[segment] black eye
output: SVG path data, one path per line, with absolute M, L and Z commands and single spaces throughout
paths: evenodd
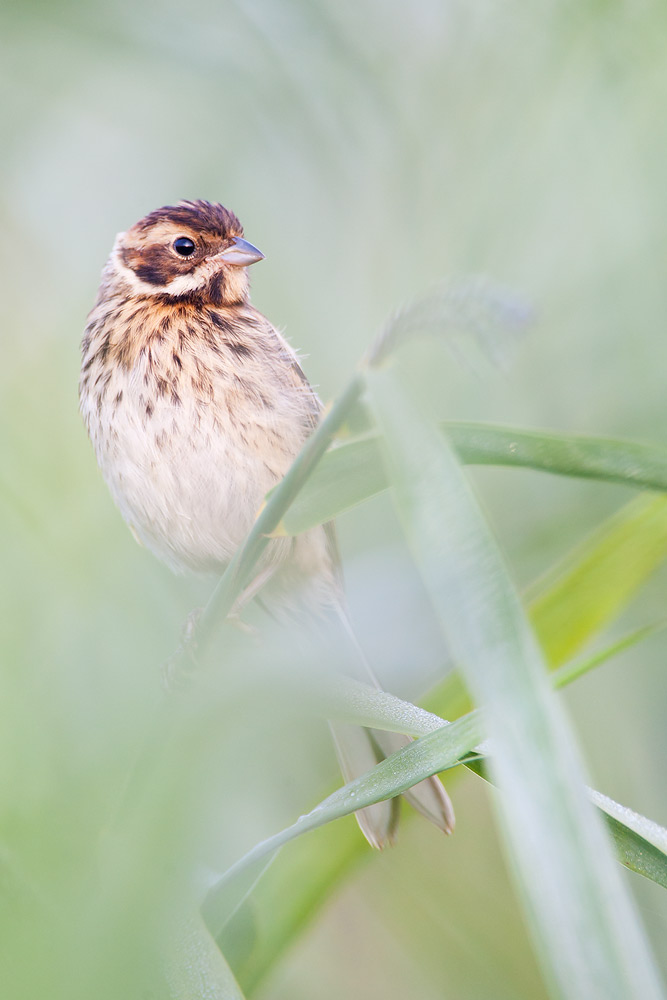
M 174 250 L 181 256 L 187 257 L 193 254 L 196 248 L 194 241 L 192 239 L 185 237 L 178 237 L 173 243 Z

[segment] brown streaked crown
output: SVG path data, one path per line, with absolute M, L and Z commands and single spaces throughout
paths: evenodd
M 184 200 L 173 206 L 164 206 L 151 212 L 121 236 L 118 246 L 120 261 L 142 281 L 155 289 L 155 293 L 177 298 L 197 296 L 206 298 L 219 305 L 226 301 L 239 301 L 247 296 L 247 278 L 238 274 L 225 276 L 226 267 L 220 262 L 213 261 L 214 256 L 231 244 L 234 237 L 243 237 L 243 229 L 236 215 L 220 204 L 199 200 Z M 193 241 L 196 249 L 188 256 L 181 256 L 174 250 L 174 241 L 184 237 Z
M 177 205 L 161 207 L 150 213 L 133 227 L 133 231 L 144 232 L 161 223 L 172 223 L 175 227 L 182 226 L 194 232 L 220 239 L 243 235 L 243 229 L 237 217 L 229 210 L 220 204 L 208 202 L 204 200 L 182 200 Z

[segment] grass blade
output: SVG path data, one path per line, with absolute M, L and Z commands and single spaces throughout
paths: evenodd
M 167 981 L 171 1000 L 244 1000 L 244 995 L 225 959 L 198 913 L 179 924 L 167 962 Z
M 319 829 L 316 841 L 303 842 L 298 852 L 282 853 L 279 859 L 262 878 L 253 895 L 256 916 L 263 928 L 257 947 L 245 957 L 240 972 L 245 989 L 253 989 L 326 900 L 342 879 L 367 853 L 367 846 L 353 824 L 349 826 Z M 665 871 L 661 854 L 652 857 L 657 849 L 627 829 L 616 819 L 609 822 L 616 847 L 618 860 L 637 873 L 664 885 Z M 560 687 L 663 627 L 659 625 L 634 631 L 586 660 L 563 666 L 554 676 L 553 683 Z M 470 699 L 459 675 L 450 675 L 426 700 L 433 713 L 457 718 L 471 710 Z M 571 574 L 571 590 L 566 595 L 574 615 L 581 602 L 580 590 L 585 593 L 596 570 L 595 544 L 578 551 L 589 567 L 589 572 Z M 369 698 L 367 724 L 381 728 L 384 708 L 377 700 L 379 692 L 366 693 Z M 615 515 L 605 529 L 600 531 L 596 545 L 607 549 L 606 535 L 616 536 L 619 515 Z M 345 709 L 341 692 L 333 691 L 327 696 L 332 706 L 338 704 L 339 717 L 354 721 L 353 715 Z M 641 509 L 632 504 L 625 508 L 623 517 L 629 534 L 636 517 L 642 520 Z M 384 717 L 386 723 L 397 727 L 401 710 L 400 705 L 397 711 Z M 363 722 L 362 707 L 357 699 L 358 721 Z M 548 588 L 548 578 L 544 577 L 539 586 Z M 417 735 L 420 730 L 416 727 L 404 731 Z M 224 932 L 221 938 L 223 945 L 228 945 Z
M 423 779 L 441 771 L 457 766 L 463 756 L 474 748 L 481 737 L 478 713 L 471 713 L 454 723 L 447 724 L 411 743 L 380 763 L 368 773 L 337 790 L 289 827 L 260 843 L 230 868 L 220 882 L 210 890 L 204 905 L 208 923 L 212 928 L 223 927 L 229 913 L 229 895 L 237 897 L 237 885 L 246 878 L 245 872 L 258 870 L 258 863 L 295 838 L 376 802 L 394 797 Z
M 597 791 L 591 790 L 591 796 L 598 807 L 626 828 L 631 830 L 653 845 L 663 853 L 667 854 L 667 829 L 626 807 L 621 805 L 610 798 Z
M 609 622 L 614 620 L 644 582 L 667 556 L 667 497 L 639 496 L 625 506 L 574 549 L 527 593 L 531 617 L 547 659 L 551 665 L 560 665 L 579 651 L 591 637 Z
M 641 587 L 667 556 L 667 498 L 646 495 L 636 498 L 609 518 L 593 533 L 569 552 L 562 561 L 529 588 L 526 595 L 529 616 L 551 669 L 562 666 L 600 632 L 615 620 Z M 434 712 L 452 718 L 469 711 L 473 705 L 460 674 L 452 674 L 428 698 L 428 708 Z M 628 644 L 645 637 L 639 633 L 635 639 L 628 637 Z M 577 672 L 580 666 L 572 664 L 567 669 Z
M 667 889 L 667 855 L 639 834 L 629 828 L 611 815 L 605 815 L 606 824 L 614 843 L 619 861 L 630 870 L 650 880 Z
M 667 889 L 667 830 L 645 817 L 623 806 L 593 789 L 589 789 L 589 796 L 603 819 L 614 844 L 617 860 L 630 870 Z M 485 780 L 490 782 L 487 758 L 481 756 L 466 762 L 466 767 Z
M 667 888 L 667 829 L 626 807 L 597 791 L 590 790 L 591 798 L 604 815 L 618 851 L 619 858 L 626 867 Z
M 629 441 L 531 431 L 485 424 L 454 422 L 441 425 L 462 463 L 521 467 L 564 476 L 594 479 L 644 489 L 667 491 L 667 449 Z M 340 444 L 328 451 L 294 500 L 282 521 L 280 530 L 292 535 L 326 522 L 388 488 L 388 479 L 382 460 L 380 438 L 376 435 Z
M 641 627 L 616 640 L 591 656 L 584 659 L 566 663 L 553 673 L 553 683 L 556 688 L 561 688 L 608 661 L 613 657 L 663 630 L 667 627 L 667 623 L 663 622 L 658 624 Z
M 488 731 L 494 746 L 494 774 L 501 788 L 501 821 L 545 975 L 556 996 L 571 998 L 657 998 L 663 995 L 650 952 L 630 899 L 621 880 L 600 821 L 587 800 L 580 761 L 569 726 L 551 690 L 539 648 L 499 552 L 458 463 L 436 426 L 425 421 L 405 394 L 396 376 L 389 370 L 373 370 L 367 377 L 373 408 L 384 439 L 386 459 L 400 520 L 456 661 L 460 663 L 478 703 L 484 706 Z
M 476 716 L 468 716 L 462 732 L 457 724 L 441 728 L 407 746 L 381 765 L 380 783 L 375 771 L 340 789 L 291 827 L 259 845 L 232 867 L 207 896 L 203 912 L 209 930 L 224 946 L 226 923 L 251 886 L 267 867 L 267 859 L 290 840 L 351 813 L 362 802 L 377 801 L 379 795 L 390 797 L 422 776 L 450 767 L 458 761 L 457 753 L 476 744 L 480 734 Z M 341 832 L 338 827 L 329 835 L 326 830 L 319 831 L 328 839 L 325 867 L 322 862 L 322 844 L 318 843 L 310 856 L 307 844 L 300 849 L 306 853 L 288 859 L 286 870 L 273 888 L 263 879 L 260 889 L 267 897 L 272 918 L 261 934 L 260 948 L 243 958 L 243 980 L 248 988 L 253 988 L 322 901 L 354 862 L 369 849 L 354 826 Z M 667 830 L 594 791 L 589 795 L 604 814 L 615 844 L 618 860 L 632 870 L 667 888 Z M 484 777 L 488 762 L 483 758 L 477 758 L 484 765 L 479 772 Z M 276 908 L 281 912 L 281 919 L 276 919 Z M 311 872 L 311 878 L 303 877 L 306 870 Z
M 254 947 L 235 955 L 238 930 L 235 917 L 216 938 L 224 953 L 228 956 L 237 977 L 247 993 L 252 994 L 258 985 L 281 959 L 303 931 L 309 928 L 329 898 L 337 891 L 355 868 L 372 850 L 360 833 L 356 822 L 352 818 L 324 826 L 281 852 L 258 883 L 250 900 L 253 923 L 257 930 Z

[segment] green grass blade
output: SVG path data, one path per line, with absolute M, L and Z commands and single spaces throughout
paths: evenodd
M 320 524 L 325 523 L 366 500 L 384 491 L 389 486 L 382 461 L 378 438 L 368 437 L 336 446 L 328 451 L 294 500 L 281 521 L 280 530 L 289 535 L 294 535 Z
M 580 650 L 591 637 L 616 618 L 646 580 L 667 556 L 667 497 L 639 496 L 626 505 L 581 543 L 569 552 L 566 558 L 528 592 L 530 615 L 548 661 L 552 667 L 564 663 Z
M 608 661 L 622 652 L 662 631 L 667 627 L 667 623 L 662 623 L 638 628 L 603 648 L 590 657 L 567 663 L 553 673 L 553 683 L 556 688 L 561 688 Z
M 625 807 L 594 790 L 589 788 L 589 797 L 596 806 L 611 836 L 615 849 L 617 860 L 630 870 L 667 889 L 667 830 L 645 817 Z M 466 763 L 466 767 L 481 777 L 486 781 L 490 781 L 487 758 L 479 757 Z
M 637 644 L 667 628 L 667 622 L 662 622 L 633 630 L 590 656 L 582 659 L 569 662 L 554 671 L 552 679 L 555 689 L 563 687 Z M 454 717 L 467 713 L 472 709 L 472 702 L 460 674 L 456 673 L 451 674 L 427 696 L 426 701 L 430 709 L 439 717 L 446 715 Z
M 319 684 L 320 697 L 324 696 L 326 700 L 326 714 L 330 718 L 360 726 L 413 736 L 423 736 L 440 729 L 447 724 L 447 720 L 412 703 L 401 699 L 387 692 L 349 678 L 339 677 L 329 684 Z
M 667 491 L 667 450 L 661 447 L 620 440 L 530 431 L 478 423 L 455 423 L 442 424 L 462 463 L 523 467 L 564 476 L 596 479 L 644 489 Z M 343 443 L 329 450 L 294 500 L 282 521 L 281 527 L 288 535 L 296 534 L 334 518 L 387 488 L 388 480 L 382 460 L 380 439 L 375 435 Z
M 225 959 L 200 916 L 196 915 L 181 922 L 174 937 L 174 943 L 167 960 L 167 978 L 170 1000 L 244 1000 L 244 995 Z
M 225 882 L 225 889 L 224 893 L 209 892 L 204 901 L 201 912 L 207 928 L 212 936 L 218 939 L 227 925 L 247 900 L 259 882 L 269 869 L 276 857 L 275 853 L 261 858 L 253 865 L 239 868 L 237 874 Z
M 371 850 L 361 837 L 355 824 L 342 828 L 338 825 L 321 827 L 315 839 L 304 841 L 297 852 L 282 853 L 276 864 L 269 867 L 265 860 L 258 862 L 256 870 L 246 869 L 233 881 L 225 880 L 224 886 L 209 896 L 204 911 L 206 922 L 226 954 L 233 950 L 234 932 L 227 932 L 226 924 L 252 887 L 253 915 L 260 925 L 254 947 L 242 955 L 234 967 L 246 989 L 253 990 L 348 873 Z M 617 860 L 633 871 L 667 888 L 667 838 L 661 842 L 655 832 L 663 829 L 617 805 L 617 812 L 604 816 L 615 845 Z M 346 685 L 332 693 L 332 703 L 338 717 L 378 727 L 402 725 L 402 731 L 414 734 L 431 731 L 435 716 L 421 712 L 415 719 L 399 700 L 367 688 L 360 698 L 354 681 L 348 689 Z M 552 683 L 558 687 L 566 685 L 605 660 L 663 628 L 663 624 L 634 631 L 574 668 L 568 665 L 554 674 Z M 385 696 L 398 703 L 386 712 Z M 603 797 L 593 791 L 594 800 L 599 807 Z M 453 710 L 457 706 L 450 698 L 443 702 Z M 625 825 L 629 817 L 634 820 L 633 829 Z M 404 760 L 409 767 L 409 755 L 405 752 Z
M 267 869 L 266 858 L 290 840 L 323 825 L 318 834 L 319 840 L 307 841 L 300 847 L 299 854 L 281 855 L 281 861 L 264 876 L 253 899 L 259 904 L 254 911 L 264 922 L 257 936 L 258 947 L 243 955 L 237 970 L 248 990 L 255 986 L 345 874 L 369 850 L 354 825 L 343 829 L 326 825 L 355 809 L 360 803 L 377 800 L 379 787 L 373 772 L 336 792 L 295 825 L 265 842 L 235 865 L 209 894 L 204 907 L 204 916 L 208 927 L 225 950 L 233 947 L 234 935 L 226 932 L 227 921 L 258 876 Z M 631 870 L 667 888 L 667 830 L 591 790 L 593 801 L 602 810 L 613 838 L 618 860 Z M 466 738 L 453 747 L 451 738 L 456 732 L 450 727 L 444 727 L 401 750 L 380 767 L 391 775 L 389 783 L 382 784 L 382 795 L 388 797 L 429 771 L 433 772 L 452 765 L 455 753 L 478 740 L 475 717 L 469 717 Z M 485 777 L 486 761 L 480 758 L 484 766 L 481 772 Z
M 443 719 L 385 692 L 347 678 L 341 677 L 325 688 L 327 711 L 331 718 L 357 725 L 415 736 L 426 735 L 440 730 L 448 724 Z M 232 877 L 226 879 L 224 892 L 209 894 L 203 908 L 206 923 L 213 935 L 218 937 L 227 923 L 252 891 L 255 885 L 267 869 L 266 855 L 262 853 L 257 861 L 237 866 Z M 417 757 L 393 772 L 398 780 L 408 781 L 407 787 L 421 779 L 414 777 L 410 766 L 417 763 Z M 324 823 L 346 815 L 349 810 L 340 811 L 341 790 L 327 800 L 333 810 Z M 369 792 L 365 783 L 358 786 L 345 786 L 350 790 L 344 793 L 351 798 Z M 445 744 L 447 756 L 444 766 L 452 766 L 453 757 L 449 742 L 453 736 L 448 730 Z M 352 801 L 352 811 L 356 811 L 357 803 Z M 323 692 L 319 684 L 320 698 Z M 388 794 L 380 797 L 394 797 Z M 315 826 L 323 825 L 318 821 Z
M 254 989 L 284 952 L 285 947 L 298 935 L 344 877 L 367 853 L 367 847 L 354 824 L 347 827 L 324 828 L 318 831 L 316 840 L 303 842 L 298 851 L 284 852 L 262 878 L 252 896 L 254 912 L 262 928 L 256 946 L 244 955 L 238 972 L 246 989 Z M 615 820 L 610 819 L 618 860 L 632 870 L 664 886 L 666 875 L 661 853 L 657 849 Z M 353 689 L 347 691 L 344 684 L 342 689 L 329 692 L 330 705 L 337 708 L 339 717 L 380 728 L 384 724 L 399 728 L 404 704 L 397 699 L 398 708 L 384 715 L 385 706 L 380 702 L 386 693 L 363 691 L 369 703 L 364 706 Z M 629 647 L 664 627 L 660 624 L 634 631 L 587 659 L 566 665 L 554 674 L 553 683 L 560 688 Z M 470 711 L 470 701 L 459 675 L 450 675 L 426 700 L 433 713 L 455 717 Z M 233 898 L 229 889 L 220 900 L 217 919 L 222 921 L 215 933 L 225 948 L 231 945 L 225 932 L 217 933 L 245 893 Z M 571 597 L 575 609 L 579 602 L 579 587 L 587 588 L 587 577 L 584 573 L 574 581 Z M 413 734 L 428 731 L 428 720 L 434 717 L 425 712 L 425 719 L 402 729 Z M 352 715 L 351 706 L 354 702 L 358 715 Z M 228 907 L 227 912 L 222 909 L 223 897 Z M 610 530 L 615 531 L 616 516 Z M 586 558 L 594 565 L 589 553 Z
M 552 569 L 528 589 L 526 596 L 529 615 L 551 669 L 566 663 L 607 626 L 614 622 L 644 583 L 667 557 L 667 498 L 646 495 L 636 498 L 611 516 L 594 532 L 576 546 Z M 452 674 L 428 698 L 428 708 L 438 714 L 454 717 L 471 710 L 472 704 L 460 674 Z M 568 668 L 576 672 L 580 668 L 573 664 Z
M 256 931 L 253 947 L 247 948 L 245 933 L 240 948 L 238 943 L 239 935 L 236 916 L 216 939 L 232 965 L 236 975 L 245 991 L 251 994 L 277 963 L 284 958 L 289 948 L 304 930 L 312 925 L 317 914 L 357 866 L 371 854 L 372 849 L 361 835 L 356 821 L 351 818 L 324 826 L 281 851 L 255 888 L 248 904 Z
M 257 864 L 297 837 L 376 802 L 393 797 L 432 774 L 457 766 L 461 757 L 474 748 L 480 738 L 480 727 L 477 713 L 471 713 L 454 723 L 447 724 L 411 743 L 380 763 L 368 773 L 338 789 L 292 825 L 260 843 L 230 868 L 223 878 L 209 893 L 204 905 L 210 927 L 222 927 L 229 912 L 229 897 L 238 898 L 238 882 L 247 880 L 247 871 L 258 871 Z
M 602 437 L 561 434 L 545 431 L 534 431 L 477 423 L 446 423 L 443 427 L 451 444 L 464 464 L 487 464 L 523 467 L 564 476 L 597 479 L 645 489 L 667 491 L 667 448 L 641 443 Z
M 620 860 L 630 869 L 667 888 L 667 829 L 595 790 L 590 790 L 591 798 L 604 815 L 615 842 Z
M 451 350 L 460 357 L 480 355 L 485 361 L 494 361 L 497 365 L 506 361 L 518 338 L 533 320 L 533 313 L 528 303 L 520 298 L 512 291 L 481 275 L 455 275 L 441 282 L 420 298 L 415 299 L 396 311 L 379 334 L 366 356 L 366 366 L 382 365 L 397 350 L 415 340 L 431 338 L 447 343 Z
M 569 726 L 551 689 L 541 653 L 494 540 L 452 450 L 444 442 L 438 428 L 421 417 L 390 370 L 369 372 L 368 386 L 383 441 L 399 517 L 456 661 L 460 663 L 478 703 L 484 706 L 488 731 L 494 745 L 494 774 L 499 784 L 502 825 L 543 970 L 555 995 L 572 998 L 655 998 L 663 996 L 652 956 L 628 894 L 618 872 L 602 824 L 587 799 L 579 757 Z
M 665 854 L 667 854 L 667 829 L 626 807 L 597 791 L 591 790 L 590 794 L 596 805 L 608 815 L 628 829 L 633 831 Z
M 645 817 L 619 804 L 593 789 L 589 789 L 589 797 L 596 806 L 611 836 L 614 845 L 617 860 L 630 870 L 667 889 L 667 830 Z M 487 758 L 480 756 L 466 762 L 466 767 L 488 782 L 490 781 Z
M 657 847 L 610 815 L 605 815 L 606 824 L 614 843 L 618 858 L 625 867 L 667 889 L 667 855 Z
M 252 896 L 255 916 L 262 927 L 256 947 L 244 956 L 239 968 L 235 966 L 245 988 L 251 991 L 282 955 L 289 943 L 297 936 L 344 878 L 368 853 L 367 845 L 359 835 L 356 824 L 344 827 L 338 825 L 319 829 L 315 839 L 304 841 L 298 851 L 284 852 L 262 878 Z M 615 820 L 610 819 L 618 860 L 632 870 L 664 886 L 666 876 L 661 853 L 653 846 Z M 553 683 L 559 687 L 571 682 L 586 672 L 664 627 L 660 624 L 634 631 L 586 660 L 566 665 L 553 675 Z M 470 700 L 459 675 L 450 675 L 426 700 L 432 712 L 456 718 L 470 711 Z M 383 717 L 378 697 L 381 693 L 371 692 L 368 710 L 376 714 L 367 724 L 380 728 Z M 579 587 L 587 588 L 587 577 L 583 575 L 576 579 L 571 597 L 575 608 L 579 602 Z M 223 923 L 240 900 L 226 893 L 228 911 L 218 911 Z M 338 706 L 340 717 L 354 722 L 352 714 L 345 711 L 342 701 Z M 397 712 L 383 719 L 395 727 L 399 721 Z M 216 935 L 226 950 L 230 943 L 224 931 L 221 936 Z M 331 692 L 331 705 L 340 698 L 340 692 Z M 404 729 L 416 736 L 418 728 Z M 357 704 L 360 713 L 357 720 L 362 722 L 361 706 Z

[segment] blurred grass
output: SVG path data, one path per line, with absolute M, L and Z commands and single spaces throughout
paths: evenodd
M 667 454 L 662 449 L 632 442 L 590 437 L 569 436 L 482 424 L 447 423 L 442 427 L 464 464 L 501 465 L 530 468 L 559 475 L 588 478 L 661 491 L 667 486 Z M 360 439 L 339 443 L 319 463 L 281 521 L 280 528 L 283 533 L 293 535 L 334 518 L 388 488 L 389 484 L 382 466 L 380 442 L 375 435 L 366 435 Z
M 111 504 L 76 412 L 78 341 L 113 235 L 152 208 L 184 196 L 209 197 L 232 205 L 268 259 L 253 274 L 254 300 L 308 356 L 303 364 L 325 398 L 332 397 L 389 311 L 452 272 L 485 272 L 516 288 L 536 305 L 539 322 L 503 378 L 443 372 L 441 348 L 421 346 L 403 361 L 425 407 L 438 416 L 664 442 L 664 167 L 667 139 L 664 121 L 666 12 L 659 4 L 518 4 L 370 1 L 362 5 L 253 0 L 187 6 L 167 0 L 150 5 L 60 2 L 5 3 L 0 38 L 2 159 L 0 268 L 3 365 L 0 370 L 3 691 L 0 732 L 1 836 L 8 854 L 2 885 L 38 884 L 57 916 L 38 915 L 30 901 L 2 910 L 3 969 L 17 996 L 129 995 L 159 933 L 163 872 L 184 874 L 195 857 L 221 868 L 265 833 L 286 824 L 335 779 L 333 759 L 318 726 L 274 727 L 268 754 L 252 717 L 244 725 L 258 737 L 256 752 L 220 751 L 206 771 L 214 790 L 189 806 L 181 856 L 162 840 L 182 820 L 183 804 L 173 796 L 134 861 L 137 892 L 105 936 L 91 887 L 98 832 L 116 799 L 157 694 L 157 665 L 174 647 L 184 615 L 208 595 L 208 583 L 173 579 L 133 542 Z M 347 993 L 394 998 L 419 989 L 423 996 L 543 996 L 481 794 L 468 781 L 457 793 L 459 832 L 447 843 L 414 826 L 398 851 L 373 861 L 283 964 L 261 995 L 310 997 L 316 969 L 321 1000 Z M 599 788 L 665 823 L 664 641 L 661 635 L 567 694 Z M 345 516 L 340 527 L 353 610 L 369 648 L 391 653 L 373 665 L 405 695 L 416 697 L 445 660 L 420 583 L 408 568 L 389 503 L 379 501 Z M 475 480 L 520 579 L 533 578 L 618 505 L 620 490 L 486 469 Z M 657 888 L 631 883 L 649 931 L 659 946 L 667 928 L 667 906 Z M 656 619 L 665 599 L 661 577 L 619 629 Z M 84 945 L 105 964 L 107 979 L 92 986 L 78 965 Z M 433 913 L 440 898 L 450 899 L 450 911 Z
M 374 372 L 368 376 L 369 392 L 383 438 L 383 452 L 398 514 L 412 552 L 452 652 L 481 708 L 493 749 L 491 770 L 502 789 L 498 810 L 499 824 L 549 992 L 564 997 L 663 997 L 658 972 L 632 902 L 613 863 L 611 847 L 600 822 L 585 798 L 586 773 L 568 719 L 551 693 L 542 652 L 502 556 L 452 448 L 442 440 L 435 423 L 426 421 L 394 372 Z

